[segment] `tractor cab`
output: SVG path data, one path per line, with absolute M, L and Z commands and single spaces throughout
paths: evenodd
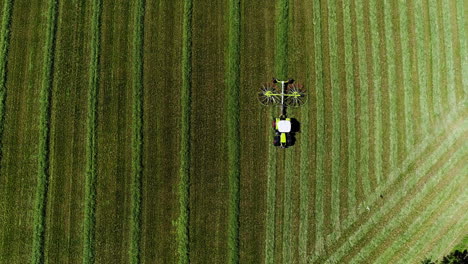
M 283 116 L 276 118 L 273 122 L 273 128 L 275 131 L 274 142 L 272 143 L 276 146 L 280 146 L 282 148 L 286 148 L 292 145 L 292 141 L 291 128 L 291 119 Z

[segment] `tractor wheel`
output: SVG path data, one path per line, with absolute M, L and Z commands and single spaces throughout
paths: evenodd
M 276 122 L 274 119 L 272 123 L 272 128 L 275 129 L 276 129 Z
M 279 136 L 275 136 L 273 141 L 273 145 L 276 146 L 280 146 L 280 137 Z

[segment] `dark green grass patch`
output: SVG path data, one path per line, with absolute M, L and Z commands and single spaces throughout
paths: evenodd
M 49 177 L 49 147 L 50 137 L 49 133 L 50 129 L 50 104 L 53 78 L 55 45 L 57 13 L 57 2 L 53 0 L 49 2 L 47 26 L 44 49 L 43 71 L 40 95 L 40 113 L 39 126 L 40 130 L 39 141 L 38 166 L 38 174 L 35 204 L 34 223 L 33 246 L 32 263 L 42 263 L 44 260 L 44 236 L 47 198 Z
M 83 235 L 84 244 L 83 251 L 83 263 L 94 263 L 95 251 L 95 227 L 96 219 L 95 215 L 96 205 L 96 184 L 97 172 L 96 165 L 97 151 L 96 140 L 97 134 L 96 130 L 97 124 L 97 101 L 99 82 L 99 69 L 100 65 L 99 61 L 100 55 L 101 24 L 102 4 L 101 0 L 93 0 L 92 7 L 93 12 L 91 26 L 91 47 L 90 64 L 89 81 L 88 79 L 89 88 L 87 110 L 87 136 L 86 151 L 87 159 L 86 163 L 85 200 L 84 214 Z

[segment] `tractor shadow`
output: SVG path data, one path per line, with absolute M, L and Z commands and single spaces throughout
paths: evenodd
M 297 119 L 293 118 L 292 118 L 290 119 L 291 123 L 291 132 L 289 133 L 291 138 L 291 140 L 289 146 L 294 146 L 296 142 L 296 133 L 300 133 L 301 125 L 300 123 Z

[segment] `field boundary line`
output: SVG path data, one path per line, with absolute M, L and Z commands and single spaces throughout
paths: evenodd
M 340 259 L 350 246 L 354 246 L 354 245 L 359 239 L 359 237 L 363 236 L 368 230 L 372 224 L 376 223 L 378 219 L 382 218 L 385 213 L 393 208 L 397 202 L 396 200 L 390 199 L 391 203 L 389 202 L 380 207 L 375 214 L 369 216 L 367 221 L 358 228 L 357 230 L 353 231 L 349 238 L 346 242 L 340 244 L 339 248 L 333 252 L 336 252 L 331 255 L 325 257 L 330 261 Z M 425 176 L 425 171 L 430 169 L 425 167 L 430 167 L 429 161 L 433 160 L 435 155 L 436 157 L 444 154 L 453 144 L 460 136 L 464 130 L 463 128 L 457 128 L 452 134 L 448 135 L 448 138 L 444 139 L 442 144 L 438 146 L 436 150 L 430 154 L 430 155 L 424 162 L 421 166 L 418 166 L 413 174 L 417 176 L 410 178 L 411 182 L 406 182 L 403 187 L 406 190 L 412 188 L 417 182 L 420 178 Z M 403 199 L 407 196 L 403 196 L 397 200 Z M 392 197 L 398 194 L 391 194 Z
M 445 120 L 438 125 L 436 130 L 432 134 L 425 137 L 421 142 L 421 143 L 414 147 L 413 151 L 408 155 L 403 163 L 398 167 L 392 170 L 392 172 L 388 174 L 388 180 L 383 184 L 376 188 L 373 195 L 368 196 L 366 203 L 370 206 L 374 205 L 379 199 L 379 194 L 387 190 L 392 187 L 400 174 L 406 171 L 415 160 L 420 156 L 433 140 L 443 134 L 448 126 L 456 121 L 460 118 L 460 114 L 465 112 L 461 109 L 466 109 L 464 102 L 460 102 L 457 106 L 447 117 Z M 349 229 L 358 220 L 359 216 L 363 215 L 367 210 L 363 207 L 358 208 L 356 217 L 349 217 L 344 221 L 343 225 L 342 233 Z M 342 236 L 333 236 L 333 238 L 327 241 L 326 246 L 328 247 L 331 245 L 336 243 Z M 320 253 L 313 254 L 311 259 L 315 259 L 319 257 Z
M 0 167 L 3 156 L 3 137 L 5 117 L 5 105 L 7 93 L 6 88 L 7 71 L 8 63 L 8 59 L 10 40 L 10 34 L 11 22 L 13 10 L 13 0 L 5 0 L 3 8 L 3 15 L 1 23 L 0 34 Z
M 229 34 L 228 41 L 227 82 L 228 95 L 227 97 L 228 141 L 229 190 L 228 233 L 228 248 L 229 250 L 228 263 L 239 263 L 239 225 L 240 197 L 240 135 L 239 126 L 240 106 L 239 99 L 240 89 L 239 85 L 240 81 L 240 28 L 241 24 L 240 17 L 240 0 L 229 0 Z
M 96 114 L 97 102 L 97 94 L 99 83 L 100 50 L 101 26 L 102 0 L 94 0 L 92 4 L 93 15 L 92 18 L 92 27 L 91 50 L 89 80 L 89 89 L 87 107 L 88 107 L 87 122 L 87 139 L 86 152 L 87 157 L 86 168 L 85 189 L 83 238 L 84 242 L 83 255 L 83 264 L 94 263 L 95 224 L 96 190 L 96 180 L 97 176 L 96 167 L 97 149 L 96 142 L 97 112 Z
M 192 0 L 184 0 L 183 28 L 182 59 L 182 75 L 181 98 L 181 128 L 180 132 L 181 138 L 180 145 L 180 168 L 179 172 L 180 182 L 178 187 L 179 201 L 179 215 L 176 222 L 177 240 L 177 245 L 178 262 L 183 264 L 190 263 L 189 232 L 189 218 L 190 176 L 190 140 L 191 98 L 191 77 L 192 69 L 191 65 L 192 55 L 192 9 L 193 5 Z
M 130 258 L 130 263 L 140 263 L 141 224 L 142 176 L 142 169 L 143 129 L 143 69 L 144 27 L 145 5 L 145 0 L 138 0 L 136 4 L 134 12 L 134 27 L 135 27 L 133 43 L 134 45 L 133 50 L 134 54 L 133 75 L 133 122 L 132 149 L 132 172 L 133 176 L 131 189 L 132 195 L 131 208 L 131 238 L 129 254 Z
M 46 207 L 48 190 L 49 172 L 49 160 L 50 124 L 50 111 L 52 86 L 54 75 L 54 61 L 55 45 L 57 25 L 58 8 L 56 0 L 50 0 L 47 14 L 47 21 L 46 38 L 44 46 L 44 61 L 40 95 L 39 139 L 38 168 L 38 173 L 35 202 L 34 219 L 34 224 L 32 253 L 32 263 L 44 263 L 44 235 L 45 229 Z
M 418 195 L 428 189 L 428 192 L 436 187 L 439 182 L 433 179 L 441 180 L 436 176 L 445 174 L 452 169 L 451 168 L 455 166 L 460 159 L 455 159 L 455 157 L 463 156 L 463 154 L 458 154 L 462 151 L 456 151 L 458 155 L 454 155 L 454 159 L 450 159 L 451 163 L 446 163 L 442 169 L 435 175 L 431 177 L 428 181 L 434 180 L 433 186 L 428 188 L 428 182 L 423 186 L 423 190 L 420 190 L 416 195 L 416 199 L 407 202 L 412 205 L 405 205 L 398 213 L 398 214 L 386 223 L 383 229 L 378 230 L 378 235 L 374 234 L 369 242 L 365 244 L 362 248 L 358 250 L 358 254 L 355 255 L 351 261 L 356 261 L 356 257 L 360 260 L 368 259 L 369 254 L 379 245 L 380 245 L 385 238 L 394 231 L 400 221 L 410 216 L 417 207 L 420 202 L 424 202 L 424 195 Z M 451 181 L 439 194 L 430 201 L 435 202 L 440 201 L 435 205 L 432 203 L 425 207 L 420 214 L 428 218 L 427 214 L 432 212 L 431 209 L 437 209 L 443 201 L 438 198 L 443 198 L 446 193 L 450 193 L 451 189 L 448 187 L 453 187 L 456 183 L 460 183 L 462 177 L 458 177 L 456 181 Z

